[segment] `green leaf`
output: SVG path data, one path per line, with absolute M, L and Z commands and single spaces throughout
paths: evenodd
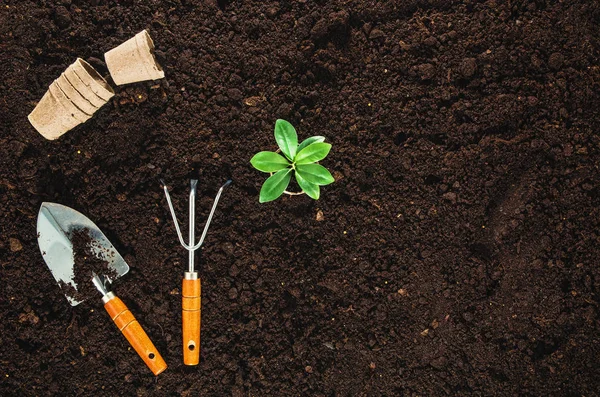
M 308 164 L 304 165 L 296 165 L 296 172 L 304 179 L 311 183 L 319 185 L 326 185 L 334 182 L 334 179 L 329 171 L 324 167 L 318 164 Z
M 290 182 L 292 168 L 278 171 L 267 179 L 263 185 L 260 192 L 259 202 L 262 203 L 274 200 L 281 196 L 284 191 Z
M 325 141 L 325 137 L 321 136 L 314 136 L 306 139 L 298 146 L 297 151 L 298 152 L 299 152 L 307 146 L 312 144 L 314 143 L 323 142 Z
M 275 125 L 275 132 L 274 132 L 276 141 L 279 147 L 285 156 L 291 161 L 293 160 L 297 152 L 298 142 L 296 130 L 294 128 L 290 123 L 284 120 L 278 118 Z
M 295 176 L 295 177 L 301 189 L 310 197 L 316 200 L 318 200 L 320 196 L 320 189 L 319 185 L 309 182 L 305 179 L 297 172 L 296 171 Z
M 275 172 L 281 170 L 290 166 L 290 163 L 282 156 L 277 153 L 268 151 L 262 151 L 253 156 L 253 157 L 250 161 L 253 166 L 260 171 L 265 172 Z
M 297 154 L 293 161 L 297 164 L 308 164 L 316 162 L 321 160 L 325 158 L 328 154 L 332 146 L 331 144 L 325 143 L 313 143 L 305 148 Z

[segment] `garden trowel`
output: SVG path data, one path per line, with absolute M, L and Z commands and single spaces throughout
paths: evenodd
M 123 302 L 114 293 L 109 291 L 109 284 L 129 271 L 129 266 L 98 227 L 84 215 L 68 207 L 59 204 L 46 202 L 41 205 L 37 222 L 38 242 L 43 257 L 48 267 L 72 306 L 76 306 L 84 300 L 77 295 L 73 296 L 70 291 L 78 292 L 78 286 L 75 281 L 76 265 L 73 237 L 77 232 L 87 231 L 89 238 L 88 244 L 89 254 L 95 256 L 94 260 L 100 261 L 105 264 L 107 274 L 97 274 L 91 271 L 89 277 L 95 287 L 102 295 L 102 299 L 105 308 L 116 325 L 152 372 L 157 375 L 166 369 L 167 365 L 139 323 Z

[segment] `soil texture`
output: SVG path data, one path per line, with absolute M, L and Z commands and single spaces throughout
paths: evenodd
M 99 292 L 92 281 L 94 276 L 97 275 L 99 279 L 108 288 L 111 282 L 107 280 L 115 280 L 119 275 L 111 265 L 106 256 L 115 251 L 106 249 L 98 242 L 94 240 L 89 229 L 83 228 L 72 232 L 70 237 L 73 244 L 74 256 L 74 276 L 73 280 L 77 288 L 74 294 L 67 291 L 64 292 L 75 300 L 80 301 L 101 296 Z
M 600 135 L 600 3 L 593 1 L 498 0 L 310 1 L 172 0 L 168 1 L 6 0 L 0 4 L 0 386 L 0 395 L 275 396 L 595 396 L 600 388 Z M 46 266 L 37 246 L 36 217 L 41 202 L 60 202 L 83 213 L 95 222 L 132 268 L 112 286 L 151 338 L 170 368 L 155 378 L 106 315 L 100 297 L 71 308 Z M 116 87 L 116 96 L 89 120 L 55 141 L 44 140 L 26 118 L 52 82 L 79 56 L 110 80 L 102 55 L 147 27 L 153 39 L 165 79 Z M 274 150 L 273 126 L 278 117 L 292 122 L 301 138 L 322 134 L 334 147 L 322 164 L 332 172 L 337 182 L 322 188 L 319 201 L 298 195 L 259 205 L 257 195 L 266 175 L 252 168 L 248 160 L 260 150 Z M 179 245 L 159 179 L 166 180 L 185 236 L 190 178 L 198 178 L 197 220 L 200 231 L 219 187 L 230 178 L 234 182 L 223 194 L 204 245 L 195 258 L 202 280 L 202 362 L 194 368 L 182 364 L 181 285 L 188 252 Z

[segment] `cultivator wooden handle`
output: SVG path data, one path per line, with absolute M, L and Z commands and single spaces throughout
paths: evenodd
M 200 348 L 201 308 L 201 281 L 197 276 L 196 272 L 191 273 L 186 272 L 182 285 L 182 316 L 183 350 L 183 360 L 185 365 L 195 365 L 199 364 Z
M 139 323 L 123 302 L 111 292 L 104 297 L 105 304 L 104 307 L 116 325 L 148 367 L 156 376 L 167 368 L 167 365 L 160 354 Z

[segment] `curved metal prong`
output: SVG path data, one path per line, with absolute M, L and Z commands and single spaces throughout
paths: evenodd
M 190 250 L 191 247 L 186 244 L 183 239 L 183 238 L 175 212 L 170 196 L 168 190 L 167 186 L 163 181 L 163 187 L 168 204 L 172 217 L 176 230 L 179 240 L 182 246 L 188 250 Z
M 192 246 L 192 250 L 195 250 L 202 246 L 212 219 L 218 203 L 221 195 L 224 189 L 225 188 L 232 183 L 232 180 L 228 180 L 219 190 L 216 197 L 212 207 L 201 237 L 198 243 L 193 247 Z
M 195 207 L 196 193 L 198 180 L 192 179 L 190 183 L 189 208 L 189 230 L 188 247 L 194 245 L 195 235 Z M 195 269 L 194 268 L 194 257 L 195 259 L 194 250 L 188 250 L 189 252 L 188 272 L 193 273 Z

